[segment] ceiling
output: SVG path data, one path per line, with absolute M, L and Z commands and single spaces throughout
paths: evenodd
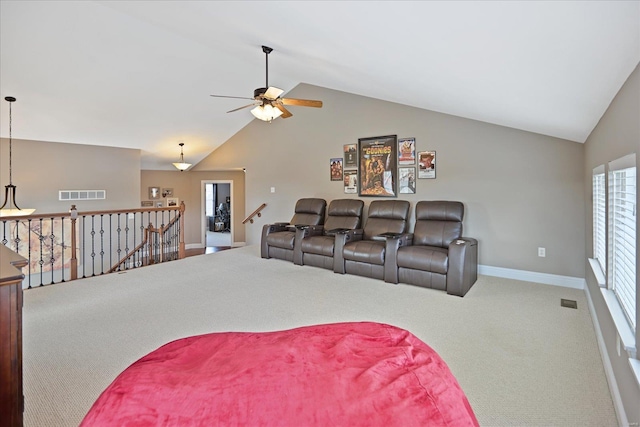
M 425 1 L 421 2 L 371 1 L 1 1 L 0 6 L 0 94 L 18 98 L 13 105 L 13 138 L 122 147 L 142 149 L 142 169 L 170 169 L 179 156 L 178 141 L 185 141 L 185 160 L 195 164 L 254 119 L 248 108 L 228 115 L 226 111 L 246 104 L 244 100 L 212 98 L 210 94 L 252 97 L 254 89 L 265 85 L 265 62 L 261 44 L 275 49 L 269 57 L 269 83 L 287 91 L 305 83 L 571 140 L 584 142 L 626 79 L 640 61 L 640 1 Z M 1 100 L 0 136 L 8 137 L 8 103 Z

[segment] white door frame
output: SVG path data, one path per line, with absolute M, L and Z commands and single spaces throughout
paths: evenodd
M 234 200 L 233 193 L 234 195 L 233 180 L 201 180 L 201 234 L 201 238 L 205 240 L 201 242 L 201 247 L 206 247 L 206 231 L 208 227 L 206 213 L 206 201 L 205 184 L 229 184 L 230 186 L 230 226 L 231 246 L 234 246 L 234 242 L 235 236 L 234 232 L 235 222 L 233 219 L 234 209 Z

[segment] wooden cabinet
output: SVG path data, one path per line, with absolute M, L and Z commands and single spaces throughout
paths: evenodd
M 23 413 L 24 407 L 22 365 L 22 309 L 23 301 L 22 282 L 24 275 L 21 270 L 27 264 L 27 260 L 0 243 L 0 427 L 8 426 L 13 427 L 23 425 Z

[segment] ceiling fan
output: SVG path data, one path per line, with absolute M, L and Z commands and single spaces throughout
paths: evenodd
M 254 98 L 218 95 L 210 95 L 213 97 L 243 99 L 252 99 L 253 103 L 228 111 L 227 113 L 234 112 L 249 107 L 256 106 L 251 112 L 258 119 L 269 122 L 278 117 L 287 118 L 292 116 L 291 112 L 285 108 L 285 105 L 290 106 L 298 106 L 322 108 L 322 101 L 301 99 L 283 98 L 280 97 L 284 91 L 276 87 L 270 87 L 268 83 L 268 56 L 274 49 L 263 45 L 261 50 L 265 53 L 266 59 L 266 80 L 265 87 L 255 89 L 253 97 Z

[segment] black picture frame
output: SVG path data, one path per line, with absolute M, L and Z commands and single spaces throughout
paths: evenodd
M 382 136 L 362 138 L 358 138 L 358 158 L 359 162 L 358 195 L 366 197 L 397 197 L 398 191 L 398 176 L 397 163 L 398 159 L 397 150 L 397 135 Z

